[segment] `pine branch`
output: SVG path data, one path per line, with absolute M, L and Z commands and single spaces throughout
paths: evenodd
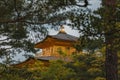
M 0 40 L 0 42 L 7 40 L 9 40 L 9 38 L 4 39 Z
M 33 17 L 37 12 L 38 14 L 39 10 L 35 10 L 31 12 L 27 12 L 26 15 L 22 16 L 20 16 L 20 14 L 17 8 L 17 4 L 16 0 L 14 0 L 14 7 L 15 11 L 17 14 L 17 18 L 15 19 L 2 19 L 4 18 L 0 19 L 0 23 L 3 24 L 10 23 L 11 24 L 19 22 L 23 23 L 36 24 L 34 23 L 39 24 L 51 23 L 53 22 L 48 20 L 46 21 L 42 21 L 34 22 L 36 21 L 32 22 L 25 20 L 29 17 Z M 88 0 L 84 0 L 84 5 L 74 4 L 71 3 L 71 4 L 68 5 L 75 5 L 81 7 L 86 7 L 88 4 Z M 57 21 L 60 20 L 64 20 L 62 19 L 58 19 L 58 18 L 52 21 L 56 22 L 54 21 L 57 20 Z M 66 6 L 67 6 L 67 5 L 66 4 Z
M 88 0 L 84 0 L 84 5 L 80 5 L 76 4 L 76 6 L 83 7 L 87 7 L 89 5 Z
M 17 14 L 17 18 L 19 18 L 20 14 L 18 11 L 17 7 L 17 3 L 16 0 L 14 0 L 14 7 L 15 11 Z

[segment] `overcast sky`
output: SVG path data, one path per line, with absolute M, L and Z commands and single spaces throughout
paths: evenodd
M 101 0 L 89 0 L 89 4 L 90 4 L 88 7 L 94 10 L 95 10 L 100 7 Z
M 89 0 L 89 4 L 91 4 L 87 7 L 93 10 L 96 10 L 99 6 L 100 8 L 100 4 L 101 0 Z M 64 26 L 65 28 L 66 33 L 72 35 L 79 37 L 78 31 L 74 30 L 73 30 L 68 26 Z M 15 60 L 24 61 L 26 58 L 22 55 L 24 54 L 19 54 L 14 58 Z M 50 35 L 54 35 L 58 33 L 58 31 L 52 30 L 50 30 L 49 33 Z M 0 62 L 1 62 L 1 61 L 0 60 Z
M 89 4 L 91 4 L 87 7 L 93 10 L 98 10 L 96 9 L 100 7 L 101 0 L 89 0 Z M 79 37 L 79 34 L 77 30 L 74 30 L 69 27 L 71 26 L 64 26 L 66 33 Z M 58 33 L 58 31 L 53 30 L 49 30 L 49 34 L 52 35 L 54 35 Z

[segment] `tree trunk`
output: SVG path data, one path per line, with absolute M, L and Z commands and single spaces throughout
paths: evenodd
M 106 44 L 106 61 L 105 62 L 106 66 L 105 64 L 106 68 L 106 80 L 118 80 L 118 71 L 117 67 L 118 63 L 117 51 L 114 47 L 114 45 L 112 45 L 112 43 L 109 39 Z
M 117 33 L 113 31 L 116 30 L 115 23 L 116 25 L 116 12 L 115 14 L 116 10 L 117 0 L 105 0 L 104 4 L 105 8 L 105 15 L 104 17 L 106 26 L 105 24 L 106 29 L 105 32 L 106 36 L 105 34 L 106 42 L 106 58 L 105 62 L 106 72 L 106 80 L 118 80 L 118 67 L 117 69 L 118 62 L 118 58 L 117 54 L 116 43 L 120 43 L 115 41 L 117 41 L 115 35 L 119 35 L 118 34 L 115 34 Z

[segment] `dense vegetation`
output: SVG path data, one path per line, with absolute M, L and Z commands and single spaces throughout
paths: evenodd
M 89 54 L 83 53 L 78 55 L 74 55 L 73 60 L 72 62 L 64 62 L 59 60 L 57 61 L 50 61 L 50 65 L 48 67 L 44 66 L 43 65 L 40 61 L 36 61 L 36 63 L 28 67 L 20 68 L 21 69 L 12 67 L 6 68 L 3 66 L 1 66 L 0 71 L 1 71 L 0 74 L 1 78 L 0 79 L 3 80 L 106 80 L 105 77 L 105 63 L 104 65 L 105 58 L 105 54 L 103 53 L 99 53 L 99 55 L 98 52 L 97 52 L 93 54 Z M 104 49 L 100 50 L 102 51 L 98 51 L 100 52 L 104 52 Z M 120 53 L 119 55 L 119 63 L 120 61 Z M 120 65 L 118 66 L 119 68 L 119 73 L 120 71 Z M 120 80 L 120 75 L 119 78 Z
M 92 11 L 86 7 L 90 4 L 88 0 L 0 0 L 0 52 L 0 56 L 1 58 L 5 58 L 6 60 L 3 65 L 2 63 L 0 69 L 0 75 L 3 79 L 4 80 L 9 78 L 9 80 L 12 79 L 13 75 L 16 74 L 16 80 L 18 79 L 21 80 L 29 77 L 25 76 L 22 76 L 27 74 L 32 77 L 35 73 L 35 80 L 40 79 L 54 79 L 56 80 L 60 78 L 64 80 L 65 78 L 73 80 L 72 79 L 74 78 L 79 80 L 80 79 L 86 79 L 87 77 L 82 78 L 84 76 L 88 76 L 92 79 L 97 79 L 106 77 L 107 80 L 118 80 L 118 75 L 120 67 L 118 65 L 119 61 L 118 60 L 118 56 L 120 48 L 120 43 L 119 45 L 120 39 L 120 1 L 118 0 L 101 0 L 101 8 L 100 8 L 96 11 Z M 46 36 L 48 32 L 47 31 L 48 25 L 50 26 L 52 25 L 56 30 L 56 26 L 60 25 L 62 24 L 66 24 L 71 26 L 75 29 L 80 30 L 78 31 L 82 34 L 80 37 L 79 43 L 75 46 L 78 51 L 80 51 L 84 48 L 85 49 L 90 53 L 95 53 L 95 50 L 98 49 L 105 47 L 105 57 L 103 60 L 103 63 L 105 58 L 105 67 L 104 69 L 103 64 L 100 63 L 100 64 L 96 70 L 96 65 L 94 65 L 94 60 L 98 58 L 97 57 L 93 57 L 93 54 L 87 55 L 76 56 L 75 60 L 71 63 L 65 64 L 67 63 L 61 62 L 55 62 L 53 65 L 52 62 L 50 67 L 46 69 L 46 72 L 43 71 L 31 72 L 25 69 L 23 72 L 25 71 L 26 72 L 21 75 L 22 68 L 21 70 L 9 68 L 9 64 L 14 62 L 12 59 L 12 57 L 21 52 L 24 51 L 24 53 L 35 53 L 34 45 L 36 41 L 41 39 Z M 62 71 L 66 74 L 61 74 L 61 72 L 55 72 L 57 71 Z M 61 67 L 59 68 L 52 68 L 51 66 L 56 67 Z M 53 75 L 56 74 L 60 74 L 56 76 Z M 78 3 L 82 3 L 84 5 L 82 5 Z M 71 23 L 67 23 L 68 20 Z M 95 72 L 98 71 L 98 74 Z M 40 72 L 40 75 L 37 74 Z M 90 58 L 90 60 L 86 60 Z M 81 71 L 83 68 L 83 72 Z M 63 77 L 59 76 L 62 75 Z M 44 77 L 47 76 L 48 78 Z M 59 70 L 54 70 L 57 69 Z M 47 75 L 50 74 L 52 75 Z

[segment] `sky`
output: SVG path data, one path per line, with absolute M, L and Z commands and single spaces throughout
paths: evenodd
M 97 10 L 100 6 L 101 0 L 89 0 L 89 4 L 91 4 L 87 7 L 90 8 L 92 10 Z M 79 37 L 79 32 L 76 30 L 71 29 L 71 27 L 66 25 L 64 25 L 64 26 L 66 33 L 71 34 L 69 35 L 73 35 Z M 58 31 L 52 30 L 50 30 L 49 33 L 50 35 L 54 35 L 58 33 Z
M 101 0 L 89 0 L 89 4 L 91 4 L 87 7 L 93 10 L 95 10 L 100 7 Z M 74 30 L 69 27 L 71 26 L 64 25 L 64 26 L 66 33 L 74 36 L 79 37 L 79 34 L 77 30 Z M 13 59 L 19 61 L 23 61 L 27 59 L 25 58 L 23 53 L 21 54 L 15 55 L 17 56 Z M 49 30 L 49 35 L 54 35 L 58 33 L 58 31 L 56 31 L 52 29 L 53 30 Z M 2 61 L 1 59 L 0 62 Z
M 99 9 L 101 2 L 101 0 L 89 0 L 89 4 L 91 5 L 87 6 L 93 10 L 97 10 L 98 7 Z

